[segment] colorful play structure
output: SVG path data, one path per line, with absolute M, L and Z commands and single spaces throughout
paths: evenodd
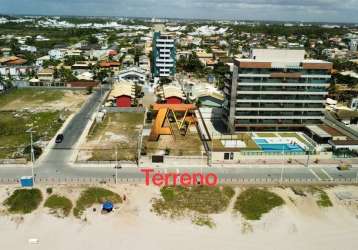
M 149 137 L 149 141 L 157 141 L 160 135 L 174 135 L 173 128 L 171 124 L 174 121 L 180 133 L 180 135 L 185 136 L 190 125 L 197 123 L 197 120 L 194 113 L 190 111 L 196 110 L 196 106 L 193 104 L 153 104 L 153 111 L 158 112 L 155 120 Z M 168 126 L 166 126 L 166 120 L 167 122 Z

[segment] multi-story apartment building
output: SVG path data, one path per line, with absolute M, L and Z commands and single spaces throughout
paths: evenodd
M 230 132 L 245 130 L 253 131 L 258 130 L 285 130 L 298 129 L 307 125 L 320 124 L 324 118 L 325 98 L 328 93 L 327 88 L 328 88 L 331 75 L 332 64 L 326 61 L 318 60 L 305 59 L 305 50 L 253 49 L 250 54 L 250 59 L 235 59 L 232 75 L 231 79 L 226 82 L 224 90 L 225 96 L 223 119 L 227 126 Z
M 153 77 L 165 77 L 174 76 L 176 72 L 176 57 L 175 38 L 174 34 L 168 33 L 158 32 L 154 32 L 153 38 L 152 63 L 153 61 L 152 70 Z

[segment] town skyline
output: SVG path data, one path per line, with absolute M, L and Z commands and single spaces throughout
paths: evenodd
M 269 21 L 323 22 L 342 23 L 358 23 L 358 18 L 355 14 L 358 8 L 358 0 L 353 0 L 342 2 L 336 0 L 322 1 L 324 0 L 316 1 L 307 0 L 298 2 L 289 0 L 276 0 L 272 1 L 260 0 L 251 1 L 243 0 L 227 0 L 223 1 L 211 0 L 201 1 L 181 0 L 173 2 L 145 0 L 137 0 L 126 2 L 115 0 L 107 0 L 101 1 L 95 0 L 85 1 L 81 0 L 71 1 L 66 0 L 60 2 L 39 0 L 36 4 L 30 3 L 24 0 L 14 0 L 16 1 L 3 0 L 1 14 L 10 15 L 39 15 L 80 16 L 120 17 L 143 18 L 167 18 L 221 20 L 246 20 Z

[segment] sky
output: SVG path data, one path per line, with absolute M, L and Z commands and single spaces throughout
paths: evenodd
M 117 16 L 140 17 L 192 18 L 209 19 L 261 20 L 294 21 L 311 21 L 334 22 L 358 22 L 358 0 L 0 0 L 0 14 L 7 14 L 50 15 L 72 15 L 95 16 Z

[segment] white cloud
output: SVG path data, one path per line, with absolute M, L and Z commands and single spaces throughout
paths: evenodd
M 82 15 L 123 16 L 166 17 L 181 18 L 217 18 L 238 19 L 293 20 L 345 22 L 358 22 L 358 0 L 347 0 L 343 1 L 339 0 L 0 0 L 1 4 L 0 12 L 16 14 Z

